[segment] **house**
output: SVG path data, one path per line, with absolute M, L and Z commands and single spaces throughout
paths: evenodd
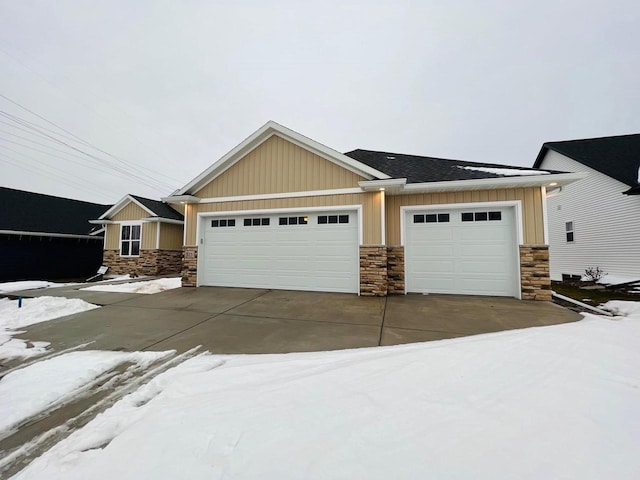
M 640 134 L 544 143 L 534 164 L 534 168 L 555 169 L 576 172 L 585 172 L 586 178 L 579 182 L 561 187 L 563 195 L 555 196 L 550 190 L 548 201 L 549 241 L 551 258 L 551 279 L 558 280 L 584 275 L 586 268 L 598 267 L 611 276 L 617 276 L 631 280 L 640 278 Z
M 0 280 L 7 281 L 45 279 L 49 280 L 85 278 L 95 273 L 100 264 L 102 256 L 103 230 L 89 225 L 88 220 L 105 210 L 109 206 L 8 188 L 0 187 Z
M 581 177 L 575 174 L 363 150 L 356 150 L 343 154 L 276 123 L 269 122 L 163 202 L 185 206 L 183 285 L 287 289 L 380 295 L 414 293 L 438 293 L 505 296 L 548 301 L 551 297 L 545 224 L 545 189 L 551 185 L 566 185 Z
M 183 228 L 184 216 L 171 206 L 158 200 L 154 200 L 128 194 L 90 223 L 102 225 L 105 229 L 103 264 L 109 267 L 109 273 L 114 274 L 158 275 L 180 273 L 182 266 Z

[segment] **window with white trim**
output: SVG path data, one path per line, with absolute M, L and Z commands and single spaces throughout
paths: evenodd
M 140 252 L 141 238 L 141 224 L 121 225 L 120 248 L 120 256 L 139 256 Z
M 565 228 L 566 242 L 569 243 L 573 243 L 574 241 L 574 223 L 575 222 L 571 221 L 565 223 Z

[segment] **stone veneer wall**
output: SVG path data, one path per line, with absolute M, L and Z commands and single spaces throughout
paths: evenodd
M 520 252 L 521 288 L 523 300 L 529 300 L 552 301 L 552 295 L 549 265 L 549 249 L 547 245 L 520 245 Z
M 387 267 L 388 289 L 388 295 L 405 295 L 405 274 L 404 251 L 404 246 L 389 246 L 387 249 Z
M 183 246 L 182 267 L 182 287 L 195 287 L 197 284 L 197 264 L 198 246 Z
M 387 250 L 385 246 L 371 246 L 365 245 L 360 247 L 359 253 L 360 263 L 360 295 L 365 296 L 387 296 Z
M 103 264 L 109 267 L 108 273 L 122 275 L 126 274 L 145 275 L 161 275 L 179 273 L 181 270 L 182 250 L 140 250 L 140 257 L 121 257 L 118 250 L 105 250 L 103 253 Z

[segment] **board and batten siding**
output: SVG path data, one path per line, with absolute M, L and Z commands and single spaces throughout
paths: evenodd
M 246 195 L 295 192 L 358 187 L 358 182 L 366 179 L 278 136 L 274 135 L 250 152 L 228 169 L 194 194 L 202 198 L 225 197 Z
M 313 207 L 336 206 L 336 210 L 345 205 L 362 205 L 363 225 L 363 243 L 377 245 L 381 243 L 381 217 L 380 213 L 381 197 L 380 192 L 367 192 L 365 193 L 288 198 L 278 199 L 239 201 L 210 203 L 188 205 L 186 210 L 187 238 L 186 245 L 196 245 L 196 235 L 197 213 L 231 211 L 292 208 L 298 208 L 303 209 Z
M 182 249 L 183 241 L 183 226 L 181 225 L 165 223 L 159 223 L 160 233 L 160 249 L 173 250 L 178 250 Z
M 143 209 L 131 201 L 130 203 L 113 215 L 110 219 L 115 222 L 136 221 L 150 216 L 149 212 Z M 112 224 L 106 226 L 104 250 L 119 250 L 120 246 L 120 224 Z M 156 242 L 156 233 L 155 226 L 150 227 L 150 223 L 143 223 L 142 230 L 142 242 L 141 249 L 154 249 Z
M 544 245 L 544 230 L 542 196 L 542 191 L 540 187 L 530 188 L 500 189 L 490 190 L 447 192 L 416 194 L 408 195 L 386 196 L 386 228 L 387 246 L 400 245 L 401 241 L 400 222 L 400 207 L 418 205 L 432 205 L 520 200 L 522 204 L 524 244 Z
M 548 199 L 548 209 L 550 256 L 550 271 L 552 280 L 562 280 L 562 274 L 583 275 L 587 267 L 599 267 L 608 274 L 626 277 L 640 278 L 640 196 L 630 196 L 622 194 L 629 186 L 550 149 L 546 155 L 540 168 L 587 173 L 588 177 L 564 187 L 561 193 Z M 566 241 L 565 222 L 574 222 L 574 242 L 570 243 Z

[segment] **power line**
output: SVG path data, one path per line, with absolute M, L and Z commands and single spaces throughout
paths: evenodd
M 175 189 L 175 185 L 169 185 L 154 177 L 147 172 L 137 167 L 131 165 L 122 159 L 86 141 L 64 128 L 36 113 L 23 105 L 8 98 L 7 96 L 0 93 L 0 97 L 32 114 L 73 137 L 77 141 L 106 155 L 112 158 L 129 170 L 133 172 L 136 171 L 143 175 L 145 179 L 150 179 L 154 181 L 164 188 L 171 190 Z M 5 117 L 27 126 L 23 122 L 31 123 L 4 111 L 0 111 Z M 91 155 L 72 146 L 64 142 L 56 140 L 71 148 L 87 155 Z M 32 126 L 28 126 L 28 128 L 37 128 Z M 39 132 L 43 135 L 47 135 L 41 132 Z

